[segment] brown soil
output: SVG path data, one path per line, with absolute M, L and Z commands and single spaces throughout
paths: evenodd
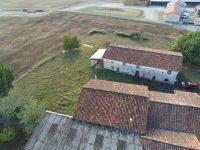
M 112 32 L 116 30 L 120 31 L 130 31 L 139 30 L 144 32 L 146 36 L 156 37 L 160 39 L 167 40 L 171 40 L 184 33 L 186 31 L 177 30 L 167 27 L 163 25 L 158 25 L 145 23 L 141 23 L 130 21 L 101 17 L 78 14 L 64 12 L 62 13 L 56 13 L 50 14 L 46 16 L 40 17 L 0 17 L 0 60 L 9 64 L 13 67 L 16 72 L 16 77 L 20 77 L 28 72 L 33 68 L 38 66 L 41 62 L 50 57 L 51 57 L 61 51 L 60 46 L 62 41 L 62 37 L 67 34 L 70 34 L 82 36 L 82 37 L 87 35 L 87 32 L 93 28 L 98 28 L 106 30 Z

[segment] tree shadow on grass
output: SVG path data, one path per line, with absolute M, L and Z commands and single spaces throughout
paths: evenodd
M 66 59 L 70 59 L 68 60 L 73 61 L 79 59 L 81 54 L 80 52 L 81 51 L 77 49 L 77 50 L 66 51 L 64 54 L 64 58 Z

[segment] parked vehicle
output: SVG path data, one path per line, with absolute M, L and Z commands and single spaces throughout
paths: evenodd
M 200 86 L 200 82 L 181 82 L 179 85 L 180 88 L 185 89 L 191 90 L 194 91 L 198 91 Z
M 44 10 L 38 9 L 23 9 L 22 11 L 24 12 L 31 13 L 44 12 Z

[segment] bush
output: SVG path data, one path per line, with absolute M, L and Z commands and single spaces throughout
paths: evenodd
M 0 99 L 0 112 L 1 118 L 3 121 L 4 125 L 17 127 L 19 122 L 19 120 L 18 116 L 21 111 L 23 106 L 26 103 L 27 99 L 26 101 L 25 97 L 19 96 L 18 97 L 14 97 L 8 98 Z
M 129 38 L 133 40 L 149 40 L 147 38 L 143 37 L 143 33 L 141 32 L 134 32 L 130 33 L 122 32 L 115 31 L 115 33 L 117 36 Z
M 13 128 L 7 127 L 9 128 L 4 128 L 2 132 L 0 134 L 0 141 L 3 142 L 7 142 L 13 140 L 15 137 L 15 130 Z
M 77 36 L 64 36 L 63 43 L 63 49 L 66 50 L 73 50 L 73 49 L 81 47 L 80 46 L 80 41 Z
M 23 131 L 27 133 L 29 135 L 31 135 L 33 132 L 35 128 L 38 123 L 39 119 L 41 116 L 43 112 L 44 108 L 42 104 L 38 104 L 38 102 L 31 100 L 30 102 L 25 105 L 22 111 L 19 115 L 20 121 L 20 126 L 22 127 Z
M 93 29 L 87 33 L 89 34 L 87 35 L 100 34 L 105 34 L 107 33 L 103 30 L 97 29 Z
M 0 62 L 0 96 L 6 96 L 11 88 L 14 86 L 12 86 L 12 82 L 14 79 L 14 73 L 13 69 L 4 64 Z
M 172 49 L 173 51 L 182 52 L 183 56 L 183 60 L 186 62 L 189 62 L 193 64 L 200 65 L 200 31 L 195 31 L 197 32 L 191 32 L 184 35 L 178 38 L 172 45 Z
M 130 35 L 129 33 L 128 33 L 116 31 L 114 32 L 117 36 L 124 37 L 128 37 L 129 39 Z

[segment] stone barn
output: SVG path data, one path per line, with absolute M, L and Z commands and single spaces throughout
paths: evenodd
M 103 63 L 103 68 L 130 75 L 153 80 L 166 83 L 173 84 L 177 81 L 176 80 L 178 73 L 181 69 L 182 65 L 182 61 L 183 57 L 181 53 L 157 49 L 143 48 L 135 47 L 131 47 L 116 45 L 110 45 L 106 50 L 103 55 L 102 57 Z

